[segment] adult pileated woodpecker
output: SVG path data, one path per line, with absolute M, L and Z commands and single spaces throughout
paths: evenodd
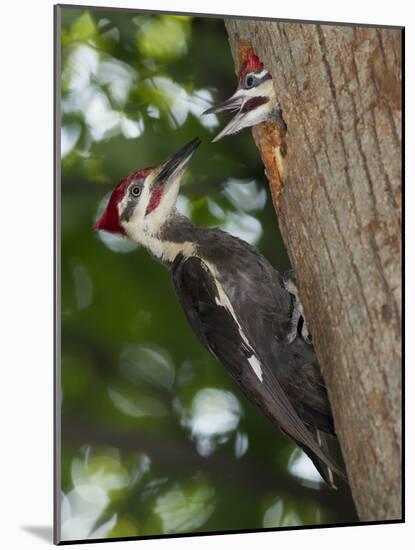
M 150 254 L 170 269 L 175 289 L 188 321 L 201 342 L 226 368 L 248 398 L 255 403 L 289 436 L 306 452 L 329 485 L 334 486 L 332 472 L 345 476 L 322 447 L 321 435 L 325 433 L 334 434 L 333 420 L 327 394 L 312 346 L 305 342 L 297 328 L 298 320 L 297 303 L 292 293 L 288 291 L 281 276 L 254 247 L 220 230 L 198 227 L 177 211 L 175 205 L 184 168 L 201 141 L 196 138 L 159 166 L 138 171 L 121 180 L 112 193 L 105 211 L 96 224 L 97 229 L 124 235 L 147 248 Z
M 279 106 L 276 98 L 271 75 L 264 67 L 259 58 L 255 54 L 251 53 L 243 64 L 239 73 L 238 84 L 236 91 L 230 98 L 219 104 L 206 110 L 203 114 L 210 114 L 228 110 L 233 111 L 238 111 L 228 124 L 213 140 L 213 142 L 220 140 L 223 136 L 232 135 L 247 127 L 251 127 L 266 121 L 273 121 L 278 123 L 286 130 L 286 126 L 282 116 L 282 112 Z

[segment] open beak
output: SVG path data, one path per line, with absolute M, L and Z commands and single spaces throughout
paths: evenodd
M 221 103 L 208 109 L 202 113 L 203 115 L 221 112 L 224 111 L 239 111 L 227 125 L 211 142 L 216 142 L 225 136 L 234 134 L 240 131 L 244 126 L 245 114 L 241 112 L 245 102 L 245 98 L 240 93 L 239 89 L 233 96 Z
M 212 143 L 216 142 L 226 136 L 235 134 L 242 130 L 245 126 L 246 113 L 242 112 L 238 112 L 231 120 L 222 130 L 212 141 Z
M 152 188 L 161 186 L 173 179 L 182 171 L 191 158 L 196 149 L 198 148 L 202 141 L 198 138 L 195 138 L 180 149 L 170 157 L 167 161 L 162 164 L 159 172 L 152 184 Z
M 244 100 L 243 97 L 236 92 L 235 94 L 223 102 L 216 105 L 208 109 L 201 114 L 203 115 L 212 114 L 229 110 L 234 111 L 239 110 L 242 106 Z

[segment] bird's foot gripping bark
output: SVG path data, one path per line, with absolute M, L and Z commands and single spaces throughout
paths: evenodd
M 308 329 L 304 314 L 303 306 L 300 299 L 297 284 L 296 286 L 295 276 L 292 270 L 284 274 L 284 285 L 286 289 L 294 298 L 294 305 L 291 320 L 291 328 L 287 340 L 291 343 L 296 337 L 299 330 L 300 334 L 306 343 L 311 344 L 312 340 L 311 335 Z

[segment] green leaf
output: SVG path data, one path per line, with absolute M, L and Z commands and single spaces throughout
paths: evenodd
M 73 42 L 82 41 L 80 42 L 85 42 L 92 39 L 96 36 L 97 32 L 95 21 L 92 17 L 89 12 L 86 12 L 78 18 L 71 26 L 70 31 L 70 40 Z
M 140 29 L 137 34 L 137 46 L 141 55 L 163 61 L 171 61 L 181 57 L 187 52 L 187 44 L 189 36 L 189 28 L 188 21 L 182 20 L 169 16 L 160 16 L 162 17 L 149 19 Z

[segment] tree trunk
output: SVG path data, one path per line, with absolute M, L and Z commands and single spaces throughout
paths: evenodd
M 401 169 L 401 30 L 381 30 L 376 28 L 288 23 L 227 19 L 226 24 L 237 70 L 249 50 L 253 49 L 273 76 L 274 85 L 288 130 L 287 134 L 276 124 L 264 123 L 253 130 L 254 138 L 263 158 L 282 235 L 295 271 L 306 316 L 331 401 L 338 436 L 345 460 L 353 496 L 361 521 L 401 519 Z

